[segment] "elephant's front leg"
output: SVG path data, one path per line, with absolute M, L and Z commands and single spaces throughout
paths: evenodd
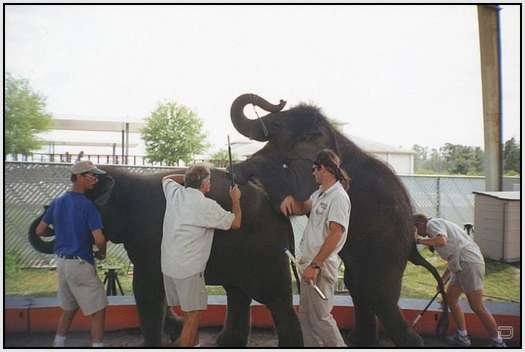
M 266 305 L 271 310 L 272 316 L 278 335 L 279 347 L 302 347 L 304 346 L 302 333 L 300 323 L 291 301 L 289 300 L 274 302 Z
M 250 330 L 250 308 L 251 298 L 249 297 L 237 287 L 231 286 L 224 286 L 227 294 L 227 314 L 225 323 L 223 329 L 217 339 L 218 345 L 222 347 L 245 347 L 248 342 L 248 338 Z
M 154 255 L 150 254 L 142 249 L 140 258 L 132 254 L 135 252 L 128 249 L 128 254 L 134 265 L 133 282 L 133 289 L 139 316 L 141 328 L 144 338 L 144 346 L 151 347 L 160 347 L 162 338 L 162 324 L 166 311 L 165 298 L 160 263 L 160 259 L 158 253 Z

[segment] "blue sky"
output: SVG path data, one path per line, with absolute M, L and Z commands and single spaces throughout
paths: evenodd
M 387 144 L 409 148 L 414 144 L 436 147 L 449 143 L 483 146 L 481 86 L 477 10 L 474 5 L 404 6 L 58 6 L 35 6 L 6 6 L 5 11 L 5 66 L 7 71 L 30 80 L 33 88 L 47 97 L 47 107 L 51 113 L 133 120 L 145 118 L 161 101 L 174 100 L 191 108 L 203 119 L 213 151 L 224 146 L 227 133 L 234 139 L 239 137 L 229 119 L 230 104 L 238 95 L 248 92 L 256 93 L 275 103 L 284 98 L 290 107 L 300 102 L 311 102 L 321 107 L 328 116 L 347 123 L 344 132 Z M 519 6 L 503 6 L 501 11 L 503 67 L 503 139 L 520 136 L 520 59 Z

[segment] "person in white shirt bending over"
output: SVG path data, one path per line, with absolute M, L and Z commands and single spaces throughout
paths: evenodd
M 461 294 L 465 293 L 471 308 L 481 321 L 491 338 L 491 347 L 507 347 L 498 333 L 495 319 L 483 304 L 483 280 L 485 272 L 485 264 L 484 259 L 478 246 L 470 236 L 456 224 L 447 220 L 439 218 L 428 218 L 422 214 L 414 214 L 413 219 L 417 234 L 426 238 L 420 238 L 416 235 L 416 243 L 434 247 L 441 258 L 447 261 L 447 268 L 442 278 L 445 283 L 450 276 L 450 282 L 447 289 L 447 299 L 457 327 L 457 333 L 447 338 L 449 343 L 466 348 L 471 345 L 466 328 L 465 317 L 458 301 Z
M 230 195 L 232 202 L 232 212 L 226 211 L 215 201 L 204 196 L 210 191 L 211 183 L 211 174 L 209 168 L 203 165 L 195 165 L 186 170 L 185 175 L 177 174 L 165 176 L 162 180 L 163 191 L 166 198 L 166 208 L 163 225 L 163 236 L 161 246 L 161 264 L 167 301 L 170 308 L 179 305 L 185 316 L 178 347 L 199 347 L 198 332 L 200 312 L 207 309 L 207 294 L 204 277 L 204 271 L 211 252 L 214 229 L 228 230 L 233 229 L 239 229 L 241 224 L 240 191 L 237 185 L 230 187 Z

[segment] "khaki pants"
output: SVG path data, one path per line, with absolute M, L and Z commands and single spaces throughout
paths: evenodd
M 326 301 L 322 300 L 309 283 L 301 280 L 301 290 L 299 311 L 298 315 L 303 333 L 304 347 L 347 347 L 337 326 L 336 322 L 331 313 L 334 302 L 334 294 L 337 277 L 321 271 L 317 281 L 317 285 L 328 298 Z

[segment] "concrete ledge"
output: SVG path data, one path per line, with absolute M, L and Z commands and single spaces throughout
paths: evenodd
M 6 297 L 4 311 L 5 332 L 54 332 L 61 310 L 58 305 L 58 298 L 32 298 Z M 112 331 L 139 327 L 138 314 L 133 296 L 110 296 L 106 316 L 106 331 Z M 485 301 L 485 305 L 494 316 L 499 326 L 504 326 L 513 331 L 512 341 L 521 342 L 521 311 L 519 303 L 513 303 Z M 201 327 L 222 326 L 226 313 L 226 296 L 208 296 L 208 308 L 202 315 Z M 332 312 L 340 328 L 351 329 L 354 324 L 353 304 L 350 296 L 336 296 L 334 308 Z M 414 328 L 418 333 L 433 335 L 441 311 L 439 303 L 433 303 Z M 257 302 L 253 301 L 251 305 L 252 327 L 269 328 L 273 327 L 273 322 L 270 311 L 263 305 Z M 403 316 L 410 324 L 429 302 L 421 299 L 400 299 L 399 303 Z M 464 309 L 469 332 L 473 338 L 488 338 L 486 333 L 478 318 L 473 314 L 466 300 L 462 300 L 461 304 Z M 89 319 L 78 313 L 71 327 L 71 331 L 89 331 Z M 455 326 L 449 314 L 450 323 L 449 332 L 453 333 Z M 296 307 L 299 303 L 299 296 L 294 294 L 293 301 Z

